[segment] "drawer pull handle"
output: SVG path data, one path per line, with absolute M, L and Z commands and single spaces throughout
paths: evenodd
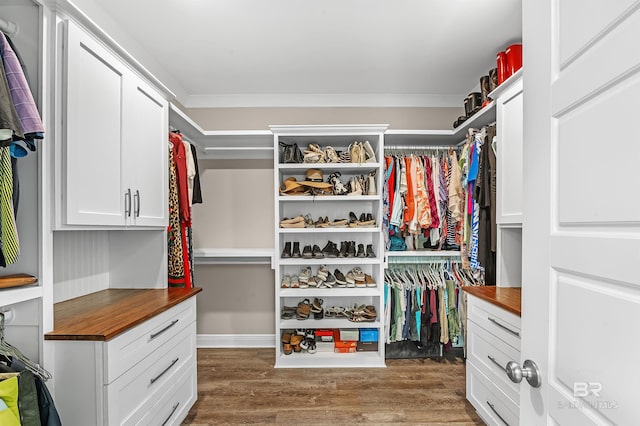
M 171 418 L 177 409 L 179 405 L 179 402 L 177 402 L 173 407 L 171 412 L 164 422 L 160 425 L 162 426 L 165 426 Z
M 178 362 L 179 358 L 178 356 L 177 358 L 173 360 L 169 366 L 164 369 L 161 373 L 154 378 L 150 379 L 150 384 L 152 384 L 158 380 L 166 373 Z
M 507 371 L 506 367 L 503 366 L 497 362 L 495 358 L 490 355 L 487 355 L 488 359 L 490 360 L 497 366 L 506 373 L 507 373 Z
M 496 320 L 494 318 L 488 317 L 488 320 L 492 322 L 498 326 L 504 329 L 510 333 L 517 337 L 520 337 L 520 333 L 511 329 L 500 323 Z
M 157 332 L 150 335 L 150 339 L 152 340 L 172 327 L 176 324 L 177 324 L 179 320 L 177 319 L 171 322 L 171 323 L 161 330 Z
M 488 401 L 486 401 L 487 404 L 499 419 L 507 426 L 509 426 L 509 425 L 505 420 L 497 411 L 495 408 L 494 404 L 493 404 Z

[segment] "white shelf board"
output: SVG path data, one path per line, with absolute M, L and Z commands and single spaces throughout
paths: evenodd
M 523 69 L 521 68 L 517 71 L 501 84 L 497 88 L 490 92 L 488 96 L 493 99 L 497 99 L 502 93 L 506 89 L 511 86 L 512 83 L 517 80 L 522 76 Z
M 381 232 L 381 229 L 378 227 L 332 227 L 330 226 L 325 228 L 278 228 L 278 232 L 282 234 L 307 234 L 320 233 L 324 234 L 335 233 L 372 233 Z
M 325 170 L 325 169 L 336 170 L 355 170 L 360 171 L 363 169 L 378 169 L 382 163 L 376 162 L 374 163 L 301 163 L 281 164 L 277 165 L 280 170 L 295 171 L 299 170 L 301 171 L 305 171 L 311 168 Z
M 194 263 L 199 264 L 271 264 L 275 253 L 273 248 L 200 248 L 194 250 Z
M 327 328 L 331 329 L 344 328 L 356 329 L 357 328 L 381 328 L 382 324 L 378 321 L 372 322 L 352 322 L 344 318 L 326 318 L 319 320 L 314 319 L 312 316 L 306 320 L 301 320 L 293 319 L 280 321 L 280 329 L 313 328 Z
M 284 196 L 281 195 L 277 197 L 278 201 L 283 202 L 299 202 L 310 201 L 314 202 L 323 201 L 380 201 L 378 195 L 364 195 L 360 196 L 338 195 L 312 196 L 306 195 L 302 195 L 294 196 L 296 195 Z
M 279 297 L 298 298 L 323 297 L 323 298 L 332 297 L 357 297 L 361 296 L 374 297 L 380 296 L 380 291 L 378 287 L 356 288 L 346 288 L 334 286 L 333 288 L 307 288 L 303 289 L 299 288 L 295 289 L 289 288 L 279 290 Z
M 282 355 L 277 358 L 275 368 L 355 368 L 359 367 L 368 368 L 382 368 L 386 367 L 384 358 L 381 352 L 366 352 L 346 353 L 318 352 L 314 354 L 302 353 L 293 353 L 289 355 Z
M 171 103 L 169 111 L 169 121 L 171 128 L 180 130 L 187 140 L 199 148 L 202 158 L 225 159 L 234 159 L 273 158 L 274 153 L 273 144 L 273 133 L 269 130 L 223 130 L 209 131 L 203 129 L 179 108 Z
M 418 130 L 396 129 L 390 129 L 385 132 L 385 148 L 407 149 L 418 149 L 439 146 L 445 147 L 457 145 L 465 139 L 467 133 L 470 128 L 480 128 L 496 121 L 496 113 L 495 102 L 493 101 L 456 128 L 451 130 Z
M 348 137 L 355 136 L 362 137 L 365 135 L 373 135 L 383 133 L 387 130 L 389 124 L 354 124 L 350 125 L 273 125 L 269 126 L 272 132 L 281 136 L 321 136 L 324 140 L 328 137 L 332 136 L 341 137 Z
M 323 258 L 315 259 L 293 258 L 286 258 L 278 260 L 280 265 L 297 265 L 301 267 L 311 265 L 322 265 L 329 264 L 333 265 L 352 264 L 366 265 L 373 264 L 379 264 L 380 259 L 376 258 L 360 258 L 356 257 L 338 258 L 332 258 L 327 257 Z
M 33 285 L 9 288 L 1 289 L 0 292 L 0 306 L 5 306 L 36 299 L 41 298 L 43 294 L 42 287 L 34 283 Z

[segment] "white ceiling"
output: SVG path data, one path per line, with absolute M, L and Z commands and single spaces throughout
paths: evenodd
M 76 4 L 101 26 L 174 92 L 180 102 L 189 107 L 278 106 L 461 106 L 463 97 L 478 84 L 479 78 L 495 65 L 495 54 L 510 44 L 521 41 L 521 2 L 517 0 L 148 0 L 74 0 Z

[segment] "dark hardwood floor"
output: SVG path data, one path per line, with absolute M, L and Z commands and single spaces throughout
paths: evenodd
M 465 397 L 465 366 L 462 359 L 413 359 L 387 360 L 387 369 L 274 369 L 274 349 L 198 349 L 198 400 L 182 425 L 259 424 L 331 424 L 335 425 L 361 423 L 377 424 L 466 425 L 484 425 Z

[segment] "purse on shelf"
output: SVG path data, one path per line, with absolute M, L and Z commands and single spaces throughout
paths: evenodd
M 297 144 L 298 143 L 288 144 L 283 142 L 279 142 L 279 146 L 283 148 L 281 153 L 280 162 L 284 164 L 299 163 L 303 163 L 303 157 L 302 153 Z

